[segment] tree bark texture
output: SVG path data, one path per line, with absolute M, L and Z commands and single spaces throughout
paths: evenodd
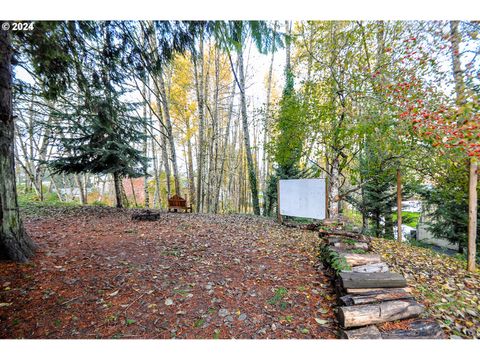
M 11 46 L 10 34 L 6 31 L 0 29 L 0 259 L 12 260 L 22 262 L 26 261 L 34 254 L 35 246 L 31 239 L 25 230 L 19 212 L 16 188 L 14 150 L 14 121 L 12 111 L 12 72 L 11 61 L 13 50 Z
M 415 317 L 421 314 L 424 310 L 424 306 L 413 300 L 397 300 L 393 301 L 390 301 L 374 304 L 339 307 L 338 316 L 339 322 L 342 327 L 347 328 L 369 325 Z
M 252 154 L 252 150 L 250 144 L 250 139 L 248 123 L 247 107 L 246 103 L 245 86 L 244 61 L 243 60 L 243 49 L 241 48 L 237 51 L 239 66 L 239 85 L 241 108 L 242 122 L 245 148 L 247 159 L 248 174 L 252 199 L 253 211 L 255 215 L 260 215 L 260 211 L 258 193 L 256 172 Z
M 122 208 L 123 206 L 122 197 L 121 180 L 120 176 L 116 171 L 114 174 L 113 172 L 114 182 L 114 190 L 115 194 L 116 206 L 118 208 Z
M 470 159 L 469 188 L 469 210 L 468 233 L 468 247 L 467 270 L 473 272 L 475 271 L 476 265 L 476 252 L 477 210 L 477 194 L 478 172 L 478 161 L 473 155 Z

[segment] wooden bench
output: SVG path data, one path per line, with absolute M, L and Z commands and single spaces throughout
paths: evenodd
M 178 195 L 174 195 L 168 199 L 168 211 L 169 213 L 172 209 L 175 213 L 179 210 L 185 210 L 185 212 L 192 212 L 192 208 L 191 206 L 187 206 L 187 203 L 185 199 Z

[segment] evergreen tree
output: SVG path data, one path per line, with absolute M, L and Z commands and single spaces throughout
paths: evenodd
M 273 207 L 277 200 L 277 182 L 281 179 L 293 179 L 301 177 L 300 167 L 300 163 L 306 131 L 302 104 L 294 88 L 294 77 L 291 64 L 291 25 L 288 21 L 285 23 L 286 31 L 286 38 L 285 36 L 286 49 L 285 84 L 280 102 L 280 109 L 275 123 L 276 137 L 272 139 L 272 145 L 273 155 L 276 165 L 273 172 L 268 181 L 266 215 L 270 215 Z
M 424 201 L 424 221 L 428 224 L 428 228 L 435 237 L 446 239 L 453 244 L 458 244 L 460 254 L 465 249 L 468 243 L 468 206 L 467 175 L 464 170 L 464 164 L 461 160 L 460 162 L 449 166 L 447 162 L 443 162 L 442 166 L 447 168 L 443 177 L 438 179 L 433 186 L 420 186 L 416 188 L 417 193 L 421 195 Z M 480 230 L 479 222 L 480 218 L 477 214 L 477 234 Z M 437 161 L 436 166 L 440 166 Z
M 302 106 L 294 88 L 294 78 L 290 68 L 286 69 L 286 82 L 280 103 L 280 109 L 275 124 L 277 135 L 273 140 L 272 148 L 275 162 L 274 172 L 270 176 L 268 182 L 266 215 L 270 215 L 273 207 L 277 199 L 277 182 L 281 179 L 294 179 L 300 177 L 300 162 L 306 130 L 302 124 Z
M 361 200 L 356 203 L 359 208 L 366 219 L 372 220 L 372 225 L 367 230 L 372 233 L 377 237 L 383 236 L 389 238 L 393 238 L 392 209 L 395 202 L 395 190 L 394 186 L 395 180 L 395 169 L 384 162 L 379 153 L 379 149 L 374 149 L 370 144 L 366 144 L 363 154 L 360 158 L 359 163 L 360 178 L 369 179 L 362 187 L 362 193 Z
M 139 177 L 144 174 L 146 160 L 141 149 L 135 148 L 135 144 L 141 144 L 145 137 L 143 129 L 145 119 L 133 115 L 137 104 L 124 100 L 127 96 L 121 70 L 122 44 L 118 39 L 110 22 L 104 22 L 99 24 L 91 23 L 75 26 L 69 25 L 71 40 L 76 39 L 71 48 L 73 60 L 77 62 L 82 55 L 82 66 L 77 66 L 75 76 L 77 80 L 73 89 L 77 88 L 77 104 L 72 111 L 66 110 L 56 116 L 63 119 L 58 129 L 60 134 L 56 143 L 58 151 L 57 157 L 48 163 L 56 172 L 77 173 L 112 174 L 114 179 L 116 206 L 122 208 L 121 176 Z M 94 51 L 87 42 L 93 42 L 99 51 Z

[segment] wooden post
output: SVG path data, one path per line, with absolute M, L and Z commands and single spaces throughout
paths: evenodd
M 277 180 L 277 219 L 280 224 L 284 223 L 283 222 L 282 216 L 280 210 L 280 180 Z
M 477 176 L 478 165 L 476 157 L 472 156 L 470 159 L 469 188 L 469 210 L 468 233 L 468 249 L 467 266 L 467 270 L 474 273 L 476 266 L 476 239 L 477 217 L 477 190 L 478 174 Z
M 398 168 L 397 171 L 397 239 L 400 243 L 402 240 L 402 194 L 401 175 L 400 168 Z

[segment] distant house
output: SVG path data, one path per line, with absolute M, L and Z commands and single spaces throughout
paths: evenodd
M 425 215 L 423 210 L 422 201 L 418 200 L 411 200 L 407 201 L 402 201 L 402 210 L 404 211 L 423 214 L 420 217 L 416 228 L 411 227 L 404 224 L 402 224 L 402 233 L 404 239 L 415 238 L 419 241 L 429 244 L 438 246 L 446 248 L 453 250 L 458 250 L 458 244 L 452 244 L 446 239 L 439 238 L 434 236 L 428 229 L 429 225 L 432 220 Z M 396 228 L 395 229 L 394 236 L 397 237 Z
M 435 237 L 428 229 L 429 222 L 423 214 L 418 221 L 416 232 L 416 236 L 417 240 L 425 243 L 434 245 L 458 251 L 459 247 L 458 242 L 457 244 L 453 244 L 446 239 Z

